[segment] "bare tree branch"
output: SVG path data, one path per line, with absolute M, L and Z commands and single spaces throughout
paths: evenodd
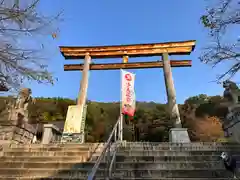
M 24 37 L 31 37 L 31 40 L 35 40 L 34 35 L 43 35 L 45 30 L 48 35 L 53 32 L 49 27 L 59 18 L 60 14 L 58 14 L 52 18 L 43 16 L 38 13 L 36 8 L 40 0 L 29 0 L 28 2 L 25 0 L 0 0 L 0 39 L 1 37 L 0 46 L 0 90 L 1 92 L 1 87 L 7 89 L 17 89 L 21 86 L 24 81 L 35 81 L 39 83 L 49 83 L 53 84 L 54 79 L 50 72 L 48 72 L 48 67 L 44 57 L 42 56 L 44 45 L 40 48 L 25 47 L 20 41 L 24 41 Z
M 236 29 L 240 27 L 240 0 L 212 0 L 217 3 L 206 9 L 206 14 L 201 17 L 202 24 L 209 29 L 210 40 L 212 44 L 203 49 L 203 53 L 200 57 L 200 59 L 203 63 L 210 64 L 215 67 L 222 62 L 231 61 L 233 66 L 225 72 L 220 75 L 217 79 L 219 81 L 232 78 L 240 69 L 240 41 L 237 36 L 235 41 L 226 42 L 225 38 L 229 30 Z

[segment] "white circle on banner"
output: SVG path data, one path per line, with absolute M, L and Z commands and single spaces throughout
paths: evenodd
M 125 77 L 125 78 L 127 81 L 131 81 L 132 79 L 131 75 L 130 74 L 126 74 Z

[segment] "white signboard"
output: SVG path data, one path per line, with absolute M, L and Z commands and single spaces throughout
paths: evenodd
M 71 105 L 73 106 L 69 106 L 68 109 L 67 115 L 64 127 L 64 129 L 63 133 L 81 133 L 82 118 L 83 112 L 82 114 L 83 110 L 83 106 L 79 105 Z

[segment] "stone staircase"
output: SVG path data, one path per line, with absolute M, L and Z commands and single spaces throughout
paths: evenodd
M 222 151 L 229 151 L 233 153 L 236 158 L 240 160 L 240 145 L 232 145 L 208 143 L 174 144 L 166 143 L 167 144 L 149 143 L 126 143 L 124 147 L 119 147 L 117 155 L 117 160 L 118 164 L 115 173 L 115 177 L 118 179 L 147 179 L 151 180 L 164 179 L 189 180 L 225 179 L 228 179 L 232 177 L 230 173 L 226 171 L 222 162 L 219 157 Z
M 221 151 L 231 151 L 236 157 L 240 159 L 240 145 L 235 144 L 229 145 L 224 144 L 202 143 L 181 144 L 157 143 L 124 143 L 117 149 L 116 164 L 116 168 L 113 179 L 120 180 L 122 179 L 129 180 L 139 179 L 144 180 L 168 180 L 172 179 L 181 180 L 203 180 L 212 179 L 221 180 L 231 178 L 231 174 L 225 171 L 224 167 L 219 158 Z M 103 147 L 103 144 L 86 144 L 44 145 L 40 145 L 18 146 L 10 148 L 4 148 L 1 154 L 0 160 L 0 180 L 73 180 L 81 180 L 86 179 L 87 172 L 92 168 Z M 97 172 L 97 179 L 104 179 L 106 163 L 103 159 Z
M 91 143 L 89 144 L 62 144 L 44 145 L 36 144 L 20 146 L 20 145 L 14 147 L 8 148 L 4 148 L 1 154 L 0 161 L 0 180 L 45 180 L 52 179 L 57 180 L 82 179 L 86 179 L 87 172 L 92 169 L 93 166 L 102 149 L 103 145 L 102 143 Z

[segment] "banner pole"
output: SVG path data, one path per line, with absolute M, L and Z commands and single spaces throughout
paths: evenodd
M 120 69 L 120 116 L 119 131 L 119 137 L 121 142 L 123 139 L 123 121 L 122 106 L 122 79 L 123 81 L 122 76 L 122 69 Z
M 121 117 L 120 122 L 120 141 L 123 141 L 123 115 L 121 112 L 120 119 Z

